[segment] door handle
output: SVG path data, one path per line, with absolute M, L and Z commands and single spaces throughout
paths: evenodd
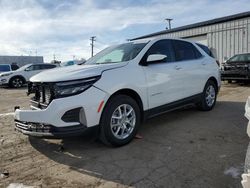
M 175 69 L 178 70 L 183 69 L 179 66 L 175 66 Z

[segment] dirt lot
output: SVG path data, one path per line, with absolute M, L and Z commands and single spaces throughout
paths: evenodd
M 32 186 L 41 187 L 124 187 L 132 186 L 137 187 L 200 187 L 211 187 L 215 188 L 232 187 L 240 187 L 240 175 L 243 170 L 245 155 L 249 140 L 246 133 L 247 120 L 243 117 L 245 101 L 250 93 L 250 86 L 240 86 L 236 84 L 226 84 L 222 87 L 216 108 L 209 112 L 201 112 L 193 108 L 186 109 L 168 113 L 150 120 L 143 125 L 140 132 L 144 139 L 136 139 L 128 145 L 120 148 L 109 148 L 95 140 L 95 132 L 76 138 L 60 140 L 46 140 L 30 138 L 14 131 L 13 118 L 12 114 L 5 114 L 13 111 L 13 106 L 18 105 L 28 107 L 28 98 L 25 94 L 25 89 L 17 90 L 0 88 L 0 172 L 6 169 L 9 173 L 9 177 L 0 179 L 0 187 L 6 187 L 12 183 L 21 183 Z

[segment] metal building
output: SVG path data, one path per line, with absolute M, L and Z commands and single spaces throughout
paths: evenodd
M 16 64 L 20 67 L 27 64 L 36 63 L 44 63 L 43 56 L 0 56 L 0 64 L 11 64 L 15 63 Z
M 246 12 L 224 17 L 197 23 L 167 30 L 162 31 L 150 34 L 132 39 L 131 40 L 147 38 L 150 38 L 158 36 L 165 36 L 182 38 L 192 40 L 207 45 L 212 51 L 214 55 L 220 62 L 224 62 L 223 61 L 226 56 L 228 58 L 236 54 L 250 52 L 250 11 Z

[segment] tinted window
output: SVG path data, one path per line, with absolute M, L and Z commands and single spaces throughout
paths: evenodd
M 42 67 L 40 68 L 44 69 L 48 69 L 55 68 L 57 66 L 49 64 L 45 64 L 40 66 Z
M 214 58 L 213 54 L 212 53 L 208 47 L 204 45 L 197 43 L 196 43 L 199 47 L 203 49 L 208 55 Z
M 239 54 L 241 55 L 236 55 L 229 59 L 228 62 L 233 62 L 246 61 L 250 61 L 250 54 Z
M 10 71 L 10 66 L 8 65 L 0 65 L 0 72 Z
M 167 60 L 165 61 L 170 62 L 174 61 L 174 54 L 171 41 L 169 40 L 160 40 L 162 41 L 157 41 L 156 43 L 152 45 L 150 49 L 149 50 L 148 49 L 147 56 L 154 54 L 158 54 L 165 55 L 167 56 Z
M 32 65 L 30 66 L 24 70 L 31 71 L 40 70 L 41 68 L 41 66 L 39 65 Z
M 194 45 L 188 42 L 176 40 L 173 40 L 174 47 L 175 51 L 176 61 L 180 61 L 187 60 L 197 59 L 201 57 L 202 57 L 201 53 L 193 46 Z

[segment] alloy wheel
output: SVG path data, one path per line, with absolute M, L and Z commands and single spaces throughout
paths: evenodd
M 136 116 L 135 111 L 133 108 L 133 107 L 128 104 L 122 104 L 115 109 L 111 117 L 111 121 L 110 124 L 112 133 L 116 138 L 120 139 L 124 139 L 130 136 L 134 129 L 136 122 Z

